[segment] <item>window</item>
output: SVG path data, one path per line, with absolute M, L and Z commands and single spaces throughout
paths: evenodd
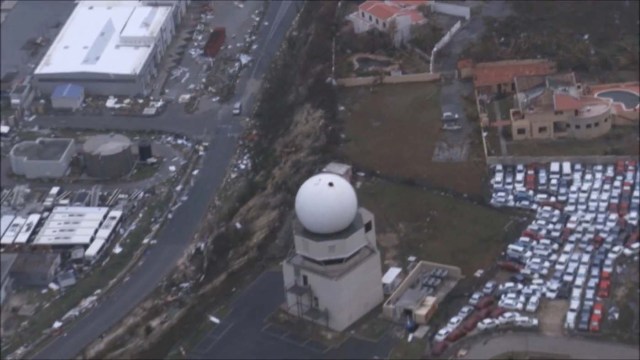
M 372 17 L 373 16 L 369 15 L 369 21 L 372 21 Z
M 379 25 L 379 21 L 376 17 L 375 21 L 376 25 Z
M 607 116 L 604 120 L 605 123 L 607 123 L 609 119 Z
M 525 135 L 526 133 L 526 129 L 524 128 L 518 128 L 517 130 L 517 134 L 520 135 Z
M 574 128 L 578 130 L 582 128 L 581 127 L 580 125 L 575 125 Z
M 314 296 L 313 301 L 313 307 L 315 308 L 319 308 L 319 303 L 318 298 Z
M 588 129 L 589 129 L 593 126 L 591 124 L 587 124 L 586 127 Z
M 365 16 L 364 12 L 361 12 L 361 17 L 364 18 L 365 18 Z
M 541 126 L 543 127 L 539 127 L 538 132 L 542 134 L 543 133 L 547 133 L 548 129 L 546 126 Z
M 383 28 L 386 28 L 386 22 L 381 23 L 383 24 Z
M 308 279 L 307 275 L 304 275 L 302 276 L 303 286 L 308 286 Z
M 595 122 L 594 125 L 594 127 L 599 127 L 599 122 Z
M 365 232 L 367 233 L 371 231 L 373 226 L 372 221 L 370 221 L 365 224 Z

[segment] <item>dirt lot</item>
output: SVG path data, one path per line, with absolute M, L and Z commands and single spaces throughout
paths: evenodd
M 380 245 L 387 264 L 404 261 L 409 255 L 414 255 L 421 259 L 459 266 L 467 277 L 480 268 L 487 268 L 501 251 L 507 235 L 516 223 L 510 215 L 465 201 L 431 191 L 376 180 L 364 183 L 358 190 L 360 204 L 375 213 Z
M 538 316 L 540 324 L 540 330 L 544 335 L 551 336 L 562 336 L 563 332 L 564 318 L 569 308 L 569 302 L 566 300 L 551 300 L 543 299 L 541 302 Z
M 559 141 L 548 141 L 528 140 L 515 142 L 511 141 L 507 142 L 508 155 L 552 156 L 561 155 L 639 155 L 640 151 L 638 147 L 638 136 L 640 128 L 636 127 L 616 127 L 611 130 L 609 134 L 599 138 L 590 140 L 580 140 L 570 139 Z
M 347 140 L 340 150 L 355 166 L 378 171 L 382 174 L 423 180 L 436 187 L 447 188 L 460 192 L 477 195 L 483 192 L 483 178 L 486 173 L 481 143 L 471 143 L 469 161 L 453 163 L 439 163 L 431 161 L 441 130 L 439 91 L 439 84 L 427 83 L 418 84 L 388 85 L 375 88 L 372 92 L 369 87 L 356 87 L 341 90 L 341 102 L 347 109 L 340 114 L 345 121 Z

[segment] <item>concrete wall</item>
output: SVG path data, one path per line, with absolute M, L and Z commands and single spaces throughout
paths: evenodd
M 64 176 L 67 174 L 69 166 L 76 153 L 75 141 L 72 141 L 70 145 L 66 150 L 59 160 L 27 160 L 26 157 L 16 156 L 11 153 L 9 157 L 10 159 L 12 171 L 18 175 L 22 175 L 29 179 L 42 178 L 59 178 Z
M 433 1 L 431 4 L 431 9 L 435 12 L 454 16 L 463 17 L 467 20 L 471 17 L 471 9 L 468 7 L 459 5 L 444 3 Z
M 382 302 L 383 298 L 381 261 L 380 255 L 377 251 L 373 256 L 368 257 L 365 261 L 344 276 L 338 279 L 330 279 L 304 270 L 300 270 L 300 278 L 305 274 L 308 279 L 308 283 L 311 289 L 311 294 L 300 297 L 305 306 L 310 306 L 313 302 L 312 297 L 318 297 L 318 308 L 322 310 L 327 309 L 329 314 L 328 327 L 336 331 L 343 331 Z M 291 265 L 286 262 L 283 265 L 283 275 L 286 286 L 294 283 L 294 271 Z M 295 303 L 299 298 L 287 292 L 286 297 L 290 312 L 295 315 L 297 310 Z M 302 284 L 301 279 L 297 283 Z
M 487 156 L 486 162 L 489 166 L 498 164 L 507 165 L 511 165 L 537 163 L 548 163 L 556 161 L 560 162 L 564 161 L 577 162 L 584 164 L 607 164 L 614 163 L 619 160 L 637 160 L 638 156 L 628 155 L 617 156 L 611 155 L 605 155 L 597 156 L 592 156 Z
M 395 84 L 417 82 L 428 82 L 440 80 L 440 74 L 438 73 L 430 74 L 432 73 L 421 73 L 417 74 L 412 74 L 389 76 L 384 76 L 382 80 L 382 84 Z M 374 84 L 380 77 L 369 76 L 367 77 L 356 77 L 337 79 L 337 84 L 346 87 L 365 86 Z

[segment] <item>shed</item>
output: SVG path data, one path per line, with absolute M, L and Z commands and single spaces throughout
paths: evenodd
M 382 280 L 383 290 L 386 295 L 391 294 L 395 290 L 402 280 L 400 275 L 402 271 L 402 269 L 398 267 L 392 267 L 383 275 Z
M 17 283 L 24 286 L 35 286 L 46 287 L 54 278 L 60 264 L 60 255 L 57 253 L 20 253 L 10 271 L 10 275 L 14 278 Z
M 82 86 L 71 84 L 70 83 L 57 86 L 54 90 L 51 96 L 51 104 L 54 109 L 66 109 L 75 110 L 80 108 L 83 102 L 84 98 L 84 89 Z

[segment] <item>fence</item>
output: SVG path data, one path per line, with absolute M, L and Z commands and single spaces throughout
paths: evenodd
M 437 42 L 432 50 L 430 62 L 430 72 L 433 72 L 433 68 L 435 60 L 435 55 L 438 50 L 446 45 L 452 38 L 455 33 L 461 28 L 462 24 L 459 19 L 452 27 L 441 39 Z
M 395 84 L 417 82 L 428 82 L 440 80 L 440 73 L 431 74 L 433 73 L 419 73 L 415 74 L 398 75 L 379 77 L 380 76 L 357 77 L 337 79 L 337 84 L 346 87 L 351 87 L 372 85 L 380 81 L 381 78 L 381 84 Z
M 486 161 L 487 165 L 495 165 L 499 164 L 506 165 L 511 165 L 537 163 L 544 163 L 568 161 L 573 163 L 592 164 L 612 164 L 619 160 L 638 160 L 638 156 L 628 155 L 622 155 L 618 156 L 614 155 L 594 155 L 592 156 L 487 156 Z
M 454 16 L 463 17 L 467 20 L 471 17 L 471 10 L 469 7 L 452 4 L 443 3 L 437 2 L 433 2 L 432 7 L 432 11 L 439 13 L 450 15 Z

